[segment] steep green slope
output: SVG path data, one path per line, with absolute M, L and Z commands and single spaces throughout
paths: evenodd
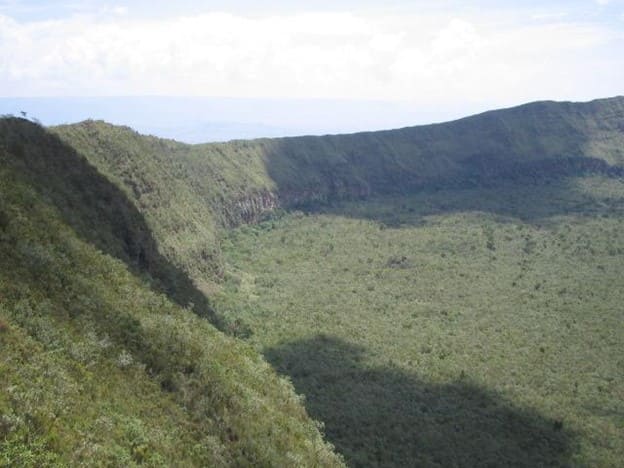
M 0 389 L 0 466 L 130 466 L 141 464 L 152 466 L 250 466 L 341 465 L 341 461 L 323 441 L 316 424 L 310 420 L 290 384 L 280 378 L 252 348 L 219 332 L 205 319 L 171 301 L 192 300 L 196 292 L 186 297 L 184 274 L 175 270 L 153 250 L 145 222 L 128 201 L 75 152 L 40 128 L 22 119 L 0 120 Z
M 593 158 L 609 165 L 624 165 L 622 125 L 624 118 L 624 98 L 614 98 L 588 103 L 563 103 L 545 102 L 529 104 L 516 108 L 494 111 L 448 123 L 388 131 L 320 137 L 306 137 L 259 141 L 268 174 L 288 201 L 292 197 L 296 202 L 312 194 L 320 198 L 352 197 L 373 193 L 401 193 L 428 186 L 467 184 L 486 181 L 501 172 L 537 168 L 546 160 L 561 160 L 564 164 L 571 158 Z
M 118 127 L 100 122 L 85 122 L 80 124 L 59 128 L 55 130 L 64 141 L 91 162 L 102 173 L 107 176 L 144 215 L 147 223 L 157 240 L 161 252 L 171 261 L 185 267 L 186 271 L 196 276 L 218 276 L 221 271 L 219 248 L 215 237 L 216 229 L 215 210 L 195 193 L 188 184 L 189 171 L 185 161 L 189 147 L 176 142 L 143 136 L 125 127 Z M 211 184 L 212 180 L 206 180 L 206 184 Z
M 408 193 L 427 187 L 451 187 L 482 186 L 501 179 L 532 180 L 589 172 L 621 174 L 624 168 L 624 98 L 620 97 L 584 103 L 539 102 L 510 109 L 494 111 L 448 123 L 377 132 L 342 135 L 237 141 L 219 144 L 189 145 L 139 135 L 129 129 L 91 121 L 53 129 L 65 143 L 75 148 L 120 187 L 144 215 L 165 257 L 190 274 L 202 288 L 210 292 L 210 282 L 222 274 L 217 235 L 218 228 L 255 220 L 278 207 L 288 207 L 348 198 L 361 198 L 373 194 Z

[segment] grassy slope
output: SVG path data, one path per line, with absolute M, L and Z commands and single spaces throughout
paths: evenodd
M 621 328 L 624 293 L 624 181 L 591 177 L 565 179 L 549 185 L 528 187 L 507 184 L 495 188 L 429 192 L 408 196 L 338 204 L 311 215 L 293 214 L 255 226 L 243 226 L 231 232 L 223 248 L 231 269 L 219 305 L 221 310 L 243 319 L 254 331 L 250 339 L 278 369 L 291 377 L 298 391 L 305 394 L 309 412 L 326 423 L 327 435 L 353 466 L 376 465 L 509 466 L 617 466 L 624 457 L 624 420 L 621 406 L 624 396 L 624 335 Z
M 494 111 L 448 123 L 408 128 L 390 131 L 319 137 L 307 137 L 260 141 L 269 174 L 281 190 L 297 192 L 304 190 L 319 191 L 331 195 L 346 193 L 384 193 L 409 190 L 434 181 L 449 179 L 460 180 L 483 161 L 489 166 L 504 165 L 512 161 L 521 162 L 582 156 L 599 158 L 610 164 L 624 164 L 623 138 L 621 128 L 624 117 L 624 97 L 579 104 L 546 102 L 529 104 L 511 109 Z
M 161 252 L 175 263 L 183 265 L 186 271 L 196 276 L 219 275 L 221 267 L 218 243 L 215 238 L 216 230 L 214 210 L 192 190 L 188 183 L 188 169 L 185 162 L 189 147 L 177 142 L 142 136 L 128 128 L 88 121 L 80 124 L 59 128 L 55 130 L 64 141 L 83 155 L 124 192 L 125 196 L 143 213 L 152 232 L 158 241 Z
M 314 422 L 310 420 L 290 384 L 279 377 L 252 348 L 217 331 L 208 321 L 172 302 L 185 291 L 165 283 L 170 279 L 180 280 L 181 276 L 163 276 L 161 286 L 149 273 L 150 262 L 163 261 L 140 249 L 147 244 L 140 217 L 103 178 L 88 170 L 86 162 L 55 138 L 20 118 L 0 121 L 0 343 L 0 466 L 96 465 L 129 466 L 142 463 L 150 466 L 229 465 L 245 466 L 340 465 L 340 461 L 323 441 Z M 86 179 L 81 183 L 73 176 L 82 173 Z M 151 265 L 157 272 L 169 265 Z M 106 206 L 118 209 L 107 215 Z M 134 247 L 143 253 L 133 258 Z
M 624 97 L 581 104 L 544 102 L 491 112 L 450 123 L 390 131 L 339 136 L 269 139 L 191 146 L 139 135 L 129 129 L 115 127 L 99 122 L 89 122 L 52 129 L 65 145 L 73 147 L 119 188 L 144 219 L 146 230 L 154 235 L 155 250 L 168 271 L 187 273 L 205 293 L 215 289 L 213 283 L 223 277 L 224 266 L 219 247 L 220 227 L 258 218 L 264 210 L 274 208 L 276 196 L 284 207 L 311 202 L 355 198 L 372 194 L 410 193 L 424 187 L 485 185 L 501 176 L 512 180 L 519 172 L 525 181 L 540 180 L 543 172 L 562 175 L 585 171 L 606 172 L 623 165 L 624 143 L 623 139 Z M 387 377 L 400 384 L 388 394 L 390 402 L 400 402 L 399 394 L 414 399 L 425 393 L 442 393 L 450 406 L 441 414 L 433 412 L 431 418 L 449 418 L 455 397 L 466 393 L 466 386 L 430 380 L 392 364 L 372 363 L 359 374 L 358 362 L 369 352 L 370 341 L 360 343 L 365 351 L 346 340 L 318 338 L 307 335 L 306 328 L 293 327 L 302 334 L 300 342 L 281 322 L 268 320 L 282 336 L 257 332 L 259 342 L 273 350 L 272 356 L 307 355 L 320 348 L 327 348 L 331 363 L 341 356 L 354 356 L 335 365 L 332 373 L 341 375 L 349 368 L 364 381 L 372 376 L 382 381 Z M 527 426 L 555 448 L 533 451 L 527 463 L 565 460 L 572 453 L 584 460 L 608 460 L 609 450 L 601 454 L 600 442 L 583 451 L 569 450 L 568 434 L 552 433 L 552 418 L 563 417 L 541 407 L 538 399 L 523 402 L 505 393 L 501 410 L 486 414 L 485 421 L 512 420 L 519 427 Z M 301 308 L 309 312 L 297 315 L 304 325 L 314 316 L 314 307 L 303 302 L 307 289 L 282 292 L 291 301 L 281 304 L 274 314 Z M 508 440 L 493 439 L 493 448 L 484 452 L 500 462 L 504 447 L 519 455 L 523 447 L 540 444 L 533 440 L 513 440 L 515 431 L 510 431 Z M 370 460 L 371 438 L 332 433 L 345 452 L 357 459 L 359 449 L 342 444 L 345 439 L 364 445 L 362 458 Z M 435 424 L 420 446 L 423 461 L 434 462 L 445 454 L 427 452 L 427 447 L 440 447 Z M 489 275 L 478 297 L 495 299 L 500 291 L 490 287 L 500 283 L 503 272 L 497 270 L 497 275 Z M 487 386 L 500 381 L 477 382 L 477 401 L 496 402 L 501 398 Z M 372 283 L 355 289 L 361 308 L 371 300 L 377 278 L 369 278 Z M 244 298 L 233 320 L 243 315 L 262 330 L 260 320 L 250 312 L 257 304 L 249 305 Z M 389 218 L 401 216 L 397 207 L 405 203 L 398 198 L 389 204 L 381 203 L 381 212 Z M 479 224 L 487 246 L 496 241 L 499 227 Z M 397 460 L 406 460 L 395 442 L 403 439 L 389 428 L 386 443 L 397 450 Z M 343 214 L 356 218 L 374 206 L 349 205 Z M 505 433 L 505 426 L 486 424 L 487 430 L 476 428 L 476 434 Z M 324 278 L 333 278 L 345 288 L 349 278 L 334 276 L 344 270 L 322 271 Z M 363 404 L 387 396 L 382 384 L 375 395 L 364 392 Z M 404 434 L 413 435 L 413 409 L 408 409 Z M 525 417 L 522 410 L 536 405 L 543 417 Z M 410 311 L 408 304 L 396 309 L 392 325 Z M 469 408 L 463 421 L 470 433 L 473 409 Z M 494 330 L 498 315 L 494 313 L 483 319 Z M 486 256 L 474 264 L 478 268 L 491 267 Z M 311 407 L 333 408 L 322 400 L 314 400 Z M 380 244 L 359 243 L 359 249 L 377 249 Z M 513 311 L 494 308 L 502 317 L 513 317 Z M 441 295 L 432 295 L 426 302 L 434 308 Z M 364 339 L 367 328 L 364 323 L 354 336 Z M 339 383 L 331 397 L 334 403 L 340 402 Z M 504 199 L 504 191 L 479 194 Z M 531 250 L 533 244 L 518 240 L 513 244 Z M 347 251 L 345 262 L 360 258 L 351 251 Z M 465 220 L 459 215 L 450 221 L 460 227 Z M 340 411 L 318 412 L 314 413 L 329 418 Z M 293 276 L 287 259 L 282 274 Z M 482 447 L 472 439 L 458 439 L 454 443 L 472 442 L 475 447 Z M 521 251 L 511 249 L 507 254 L 510 261 Z M 439 275 L 449 275 L 453 271 L 439 267 Z M 324 291 L 318 290 L 313 298 L 324 300 Z M 473 197 L 473 205 L 478 209 L 483 200 Z M 347 240 L 354 234 L 351 229 L 342 233 Z M 517 197 L 511 206 L 522 206 L 522 199 Z M 544 198 L 537 198 L 531 208 L 537 208 Z M 387 420 L 387 413 L 381 412 L 377 421 Z M 382 441 L 378 453 L 388 454 Z M 373 224 L 365 229 L 376 233 L 377 225 Z M 241 286 L 249 286 L 242 271 Z M 495 213 L 510 214 L 500 206 Z M 286 338 L 296 341 L 290 350 Z M 409 280 L 396 294 L 411 286 Z M 314 375 L 316 371 L 304 370 L 304 375 Z M 304 232 L 296 232 L 303 239 L 309 239 Z M 431 233 L 433 242 L 441 232 Z M 330 328 L 341 326 L 328 320 Z M 401 265 L 403 254 L 394 259 Z M 599 226 L 588 226 L 587 234 Z M 454 247 L 461 251 L 464 241 Z M 445 199 L 442 206 L 454 205 Z M 294 249 L 294 259 L 302 253 Z M 449 233 L 449 246 L 455 238 Z M 616 199 L 601 201 L 608 205 Z M 382 338 L 390 344 L 389 335 Z
M 256 219 L 266 210 L 275 207 L 267 194 L 285 206 L 344 198 L 356 198 L 374 193 L 403 193 L 431 185 L 465 185 L 525 171 L 534 176 L 544 172 L 570 172 L 569 158 L 597 159 L 600 171 L 608 166 L 624 167 L 624 137 L 621 130 L 624 120 L 624 98 L 614 98 L 586 103 L 534 103 L 515 108 L 490 112 L 448 123 L 380 132 L 318 137 L 303 137 L 241 141 L 218 144 L 188 145 L 140 135 L 129 129 L 91 121 L 52 129 L 65 143 L 75 148 L 117 185 L 143 214 L 164 256 L 191 275 L 208 292 L 211 281 L 222 275 L 217 232 L 220 227 Z M 543 161 L 558 161 L 546 168 Z

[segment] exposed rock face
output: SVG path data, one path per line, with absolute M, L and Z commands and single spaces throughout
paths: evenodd
M 348 199 L 363 199 L 375 194 L 381 195 L 399 192 L 411 192 L 433 187 L 491 186 L 508 181 L 517 181 L 522 180 L 528 183 L 549 179 L 592 173 L 616 177 L 624 177 L 624 168 L 610 165 L 603 160 L 589 157 L 573 157 L 554 159 L 539 159 L 524 163 L 506 161 L 495 156 L 483 155 L 476 155 L 463 160 L 463 167 L 455 174 L 449 174 L 442 178 L 426 178 L 416 181 L 412 179 L 402 180 L 397 176 L 395 184 L 383 186 L 373 190 L 365 184 L 347 184 L 334 181 L 330 184 L 319 185 L 318 190 L 283 190 L 276 192 L 266 190 L 258 193 L 252 193 L 231 203 L 224 210 L 224 217 L 228 226 L 236 226 L 245 223 L 256 223 L 266 214 L 280 208 L 302 207 Z
M 233 226 L 243 223 L 252 223 L 257 222 L 264 213 L 270 212 L 281 206 L 280 200 L 277 194 L 270 191 L 261 191 L 263 192 L 250 194 L 231 203 L 224 209 L 224 213 L 227 223 Z
M 231 227 L 246 223 L 252 224 L 257 222 L 266 214 L 280 208 L 300 207 L 313 204 L 322 204 L 337 200 L 352 199 L 362 199 L 371 195 L 371 191 L 367 186 L 346 188 L 342 187 L 338 190 L 321 187 L 317 190 L 282 190 L 278 192 L 264 191 L 257 193 L 252 193 L 229 204 L 222 210 L 227 225 Z

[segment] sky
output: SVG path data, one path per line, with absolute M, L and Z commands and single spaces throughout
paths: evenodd
M 438 114 L 449 117 L 542 99 L 579 101 L 624 94 L 624 0 L 510 1 L 377 1 L 363 0 L 294 2 L 283 0 L 179 1 L 137 0 L 128 2 L 0 0 L 0 97 L 45 97 L 164 96 L 346 102 L 377 101 L 421 110 L 422 116 Z

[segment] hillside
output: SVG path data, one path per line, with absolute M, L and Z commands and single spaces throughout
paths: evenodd
M 619 329 L 623 288 L 624 97 L 581 103 L 540 102 L 486 113 L 447 123 L 380 132 L 189 145 L 139 134 L 129 128 L 91 121 L 45 129 L 22 119 L 0 119 L 1 170 L 0 245 L 3 268 L 0 274 L 0 344 L 11 353 L 1 364 L 3 461 L 20 460 L 38 466 L 48 460 L 72 464 L 93 457 L 108 463 L 273 465 L 337 465 L 341 463 L 307 414 L 325 423 L 328 439 L 352 466 L 421 464 L 427 466 L 517 465 L 522 466 L 612 465 L 624 455 L 621 411 L 624 337 Z M 305 410 L 290 384 L 275 375 L 260 353 L 305 396 Z
M 322 465 L 337 466 L 342 462 L 323 441 L 315 423 L 309 419 L 291 385 L 279 377 L 252 348 L 217 331 L 206 319 L 216 319 L 213 312 L 185 275 L 160 256 L 141 213 L 122 194 L 71 148 L 40 127 L 20 118 L 0 120 L 0 350 L 0 466 L 75 466 L 79 464 L 110 466 Z M 198 297 L 203 301 L 189 306 Z
M 265 213 L 279 207 L 285 208 L 392 193 L 409 193 L 425 188 L 484 186 L 505 179 L 532 181 L 586 172 L 621 174 L 624 166 L 624 96 L 585 103 L 538 102 L 509 109 L 493 111 L 452 122 L 382 132 L 242 141 L 214 144 L 190 145 L 140 135 L 130 129 L 92 121 L 51 129 L 67 144 L 73 147 L 120 187 L 144 215 L 166 257 L 197 279 L 208 280 L 222 274 L 216 231 L 221 227 L 257 220 Z

